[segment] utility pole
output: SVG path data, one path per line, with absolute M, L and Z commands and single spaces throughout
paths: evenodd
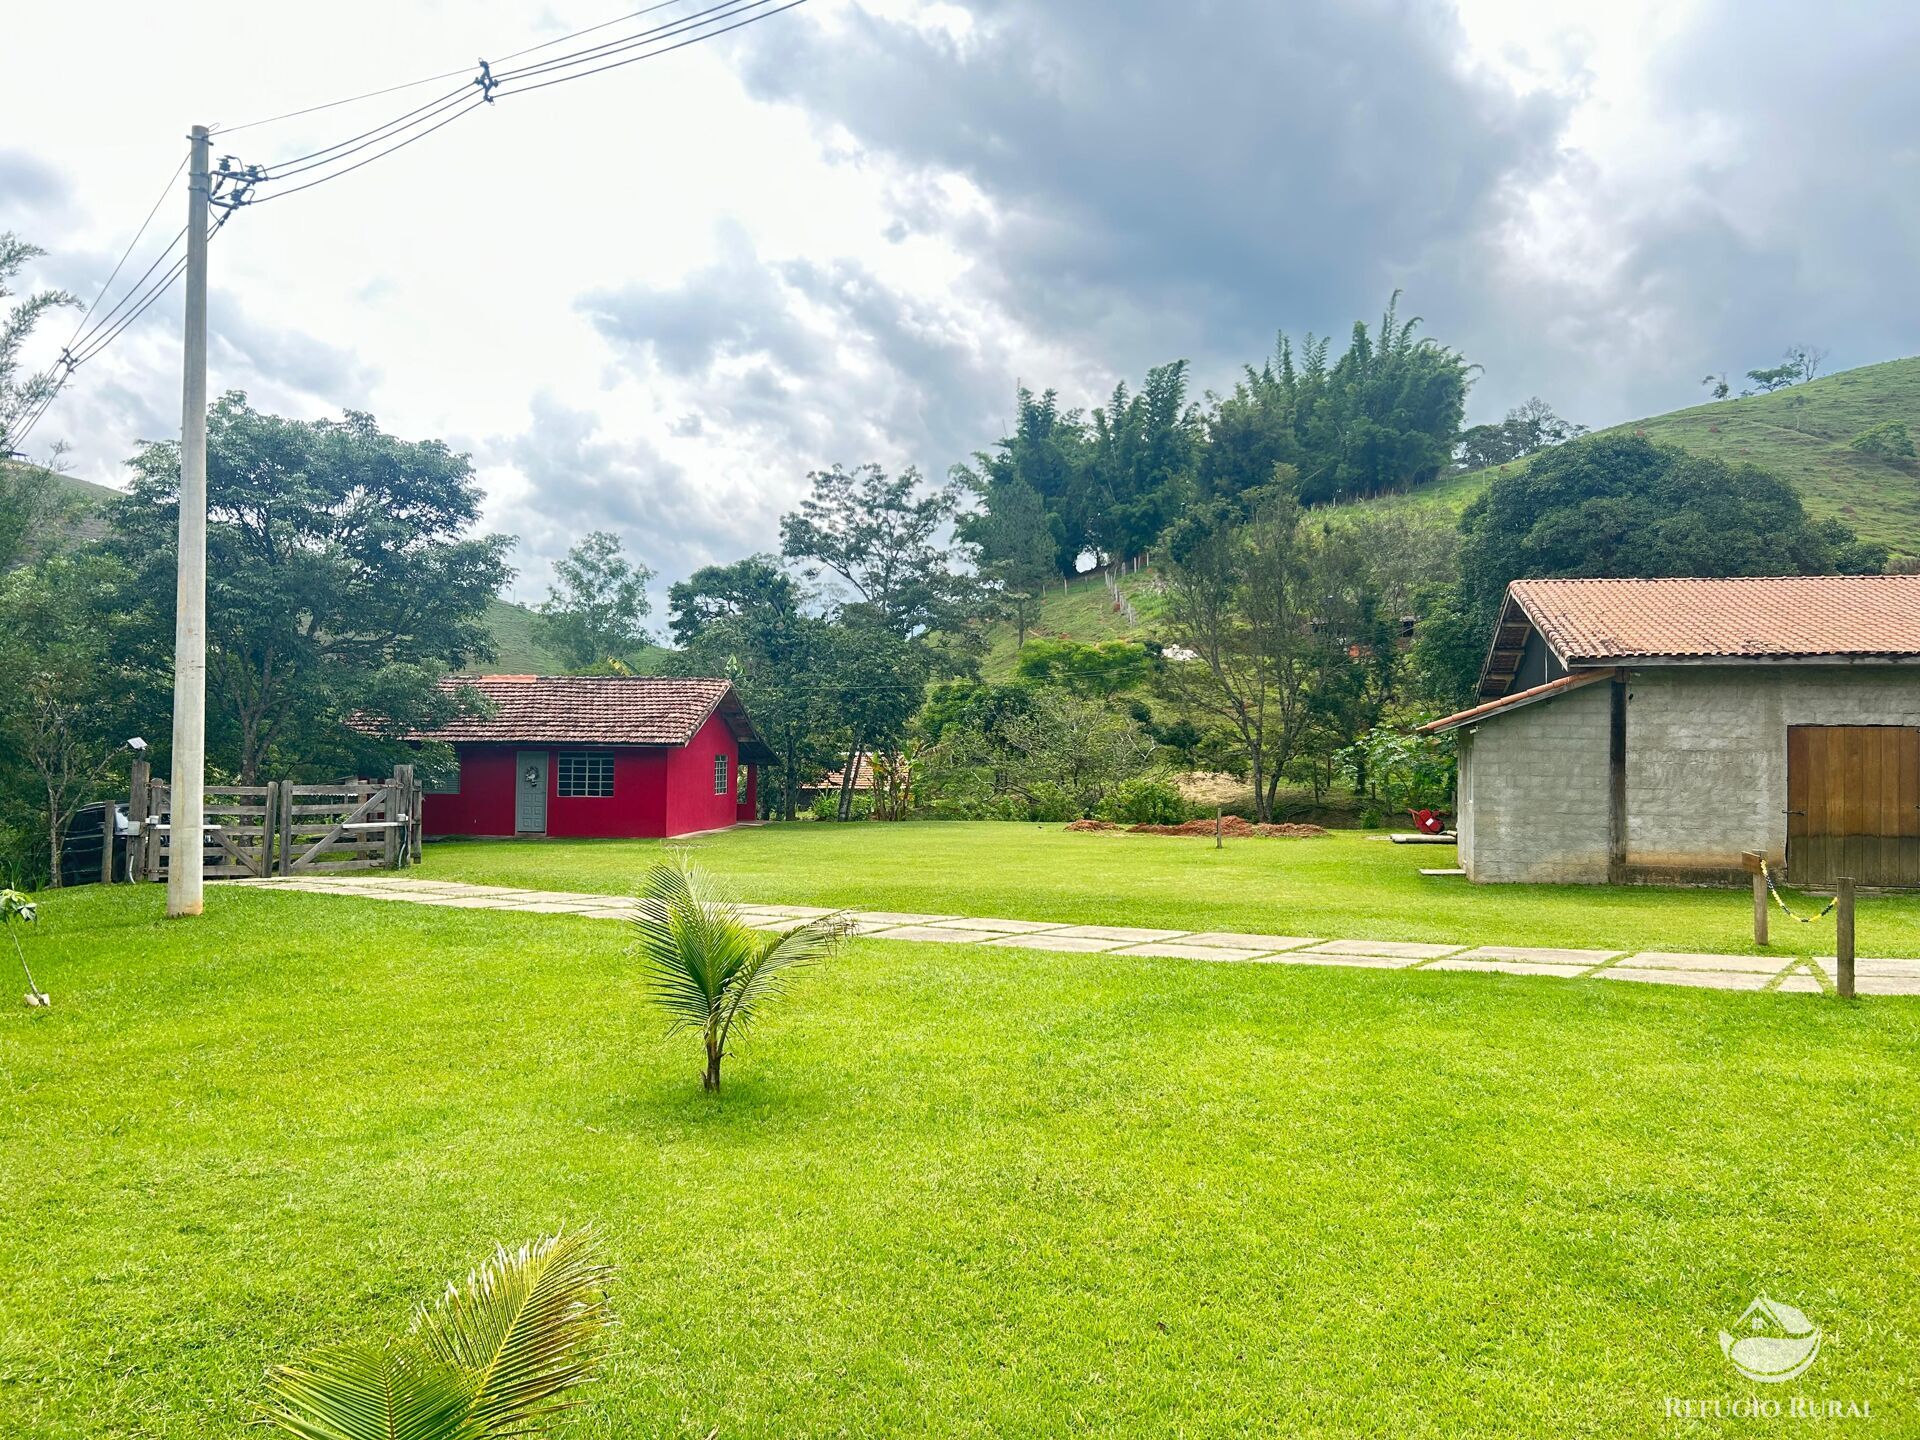
M 206 672 L 206 427 L 207 257 L 210 204 L 210 131 L 204 126 L 194 126 L 191 137 L 184 333 L 183 415 L 178 519 L 174 710 L 170 766 L 167 914 L 171 917 L 200 915 L 203 908 L 205 684 Z

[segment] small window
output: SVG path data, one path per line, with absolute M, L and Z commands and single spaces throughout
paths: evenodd
M 715 755 L 714 768 L 714 793 L 718 796 L 723 796 L 729 793 L 729 770 L 727 757 L 723 754 Z
M 610 798 L 613 794 L 613 758 L 610 754 L 582 752 L 562 752 L 558 758 L 557 793 L 560 798 Z

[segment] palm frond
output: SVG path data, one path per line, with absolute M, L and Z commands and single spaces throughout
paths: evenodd
M 729 988 L 722 1023 L 722 1042 L 735 1029 L 749 1026 L 759 1006 L 783 992 L 792 971 L 818 963 L 840 945 L 852 930 L 851 917 L 843 911 L 817 918 L 781 935 L 763 937 L 752 958 L 738 970 Z
M 638 935 L 638 947 L 646 964 L 649 995 L 670 1016 L 672 1029 L 707 1027 L 722 1008 L 729 983 L 737 969 L 749 959 L 754 932 L 741 922 L 735 907 L 710 895 L 702 878 L 681 859 L 652 865 L 646 874 L 630 921 Z
M 436 1306 L 417 1311 L 412 1332 L 431 1361 L 469 1377 L 474 1434 L 491 1437 L 525 1433 L 540 1418 L 573 1403 L 559 1397 L 593 1377 L 600 1359 L 600 1341 L 612 1318 L 603 1292 L 611 1271 L 600 1259 L 596 1238 L 589 1229 L 552 1236 L 509 1253 L 503 1247 L 461 1287 L 451 1287 Z
M 460 1372 L 409 1349 L 361 1342 L 324 1349 L 300 1364 L 273 1367 L 267 1378 L 272 1398 L 262 1415 L 268 1425 L 306 1440 L 476 1440 L 485 1433 L 472 1422 L 472 1387 Z

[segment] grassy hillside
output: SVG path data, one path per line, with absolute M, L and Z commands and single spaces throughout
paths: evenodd
M 1029 635 L 1094 643 L 1151 634 L 1164 606 L 1157 573 L 1150 566 L 1118 581 L 1139 622 L 1136 627 L 1116 604 L 1098 574 L 1083 575 L 1049 591 Z M 1012 677 L 1016 659 L 1016 636 L 1013 626 L 1004 623 L 992 629 L 989 652 L 982 663 L 982 678 L 999 683 Z
M 1839 517 L 1864 538 L 1884 543 L 1898 558 L 1920 559 L 1920 465 L 1863 455 L 1847 447 L 1855 435 L 1886 420 L 1903 420 L 1920 434 L 1920 356 L 1847 371 L 1767 395 L 1733 399 L 1685 409 L 1615 427 L 1734 464 L 1753 463 L 1794 483 L 1815 518 Z M 1440 508 L 1457 512 L 1483 490 L 1495 472 L 1479 471 L 1444 479 L 1415 493 L 1368 503 Z

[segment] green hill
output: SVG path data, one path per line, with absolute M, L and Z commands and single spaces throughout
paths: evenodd
M 1084 574 L 1048 592 L 1028 636 L 1096 643 L 1151 634 L 1165 606 L 1158 574 L 1150 565 L 1117 580 L 1124 599 L 1134 608 L 1134 620 L 1130 620 L 1097 573 Z M 1002 683 L 1012 677 L 1016 660 L 1016 633 L 1010 624 L 996 624 L 989 633 L 989 650 L 982 662 L 982 678 Z
M 1895 556 L 1910 561 L 1920 558 L 1920 465 L 1861 454 L 1848 446 L 1861 432 L 1888 420 L 1902 420 L 1920 436 L 1920 356 L 1847 371 L 1769 394 L 1715 402 L 1613 427 L 1735 464 L 1752 463 L 1792 482 L 1815 518 L 1838 517 L 1864 538 L 1885 544 Z M 1485 488 L 1494 472 L 1485 470 L 1445 478 L 1415 492 L 1362 503 L 1461 509 Z

